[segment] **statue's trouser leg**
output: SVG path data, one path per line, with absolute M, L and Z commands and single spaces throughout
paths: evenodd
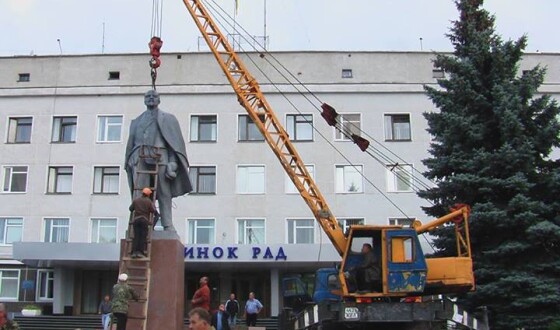
M 157 197 L 159 209 L 161 224 L 165 230 L 175 230 L 172 220 L 172 205 L 171 182 L 165 175 L 166 170 L 166 166 L 160 166 L 158 180 L 159 178 L 157 193 Z

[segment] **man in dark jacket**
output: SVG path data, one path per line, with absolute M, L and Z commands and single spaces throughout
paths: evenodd
M 150 196 L 152 192 L 150 188 L 144 188 L 142 192 L 142 196 L 135 198 L 129 208 L 130 211 L 133 212 L 133 221 L 134 235 L 132 243 L 132 251 L 131 258 L 137 258 L 144 257 L 146 256 L 144 252 L 146 246 L 146 242 L 151 215 L 155 212 L 155 208 L 151 199 Z
M 240 311 L 239 307 L 239 303 L 236 299 L 235 293 L 231 293 L 230 295 L 230 299 L 226 301 L 225 306 L 226 312 L 227 312 L 229 316 L 228 321 L 230 328 L 235 328 L 237 321 L 237 315 L 238 315 Z
M 229 315 L 228 314 L 225 310 L 225 308 L 224 304 L 220 304 L 219 308 L 216 312 L 212 317 L 211 321 L 211 325 L 217 330 L 229 330 L 231 329 L 228 322 Z
M 365 291 L 374 291 L 378 290 L 378 286 L 380 278 L 380 272 L 377 257 L 373 251 L 371 244 L 365 243 L 362 247 L 363 260 L 361 264 L 356 267 L 358 283 L 358 289 Z

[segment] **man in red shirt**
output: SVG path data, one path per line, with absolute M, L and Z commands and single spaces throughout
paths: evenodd
M 191 301 L 191 308 L 199 307 L 205 309 L 206 311 L 210 311 L 210 290 L 208 286 L 208 277 L 205 276 L 200 279 L 199 284 L 200 282 L 200 288 L 195 292 Z

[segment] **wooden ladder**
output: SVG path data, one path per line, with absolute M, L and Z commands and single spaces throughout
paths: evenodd
M 133 222 L 134 216 L 132 213 L 129 219 L 128 228 L 124 242 L 121 246 L 119 269 L 119 274 L 124 273 L 128 274 L 128 283 L 138 294 L 140 298 L 138 301 L 129 301 L 129 308 L 127 329 L 134 330 L 147 330 L 147 322 L 151 272 L 151 250 L 152 236 L 154 221 L 154 214 L 150 214 L 146 243 L 145 258 L 131 258 L 133 237 L 134 233 Z M 161 155 L 158 148 L 154 147 L 141 146 L 139 154 L 139 163 L 146 164 L 146 160 L 151 159 L 154 164 L 147 168 L 136 169 L 136 178 L 147 175 L 150 179 L 149 187 L 152 191 L 152 200 L 155 201 L 157 197 L 158 176 L 159 166 Z M 134 181 L 133 198 L 141 195 L 143 187 L 138 186 Z

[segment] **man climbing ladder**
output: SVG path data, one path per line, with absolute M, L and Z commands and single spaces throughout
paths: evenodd
M 146 187 L 142 190 L 142 196 L 135 198 L 129 208 L 132 213 L 131 215 L 132 219 L 132 224 L 134 231 L 134 236 L 132 242 L 131 258 L 136 258 L 147 257 L 146 250 L 146 243 L 148 232 L 152 217 L 156 210 L 152 201 L 150 198 L 152 191 L 150 188 Z

